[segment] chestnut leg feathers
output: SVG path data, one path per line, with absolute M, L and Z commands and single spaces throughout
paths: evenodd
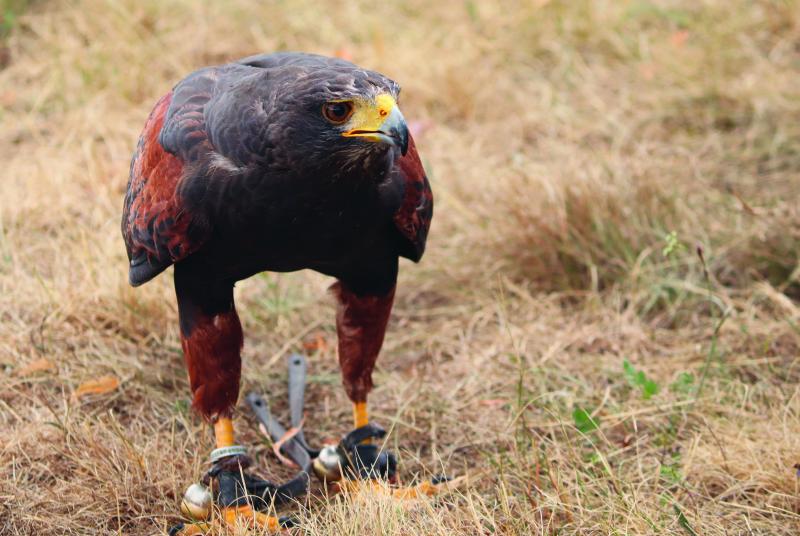
M 353 405 L 354 427 L 358 428 L 368 424 L 367 395 L 372 388 L 372 372 L 383 342 L 385 333 L 392 307 L 395 291 L 395 284 L 389 290 L 381 293 L 357 293 L 341 280 L 331 287 L 338 303 L 336 321 L 338 341 L 339 360 L 344 387 Z

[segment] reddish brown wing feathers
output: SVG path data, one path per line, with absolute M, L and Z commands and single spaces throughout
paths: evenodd
M 130 275 L 131 284 L 137 285 L 145 282 L 159 273 L 169 265 L 185 257 L 199 246 L 198 237 L 190 238 L 189 231 L 191 216 L 183 207 L 178 189 L 183 173 L 184 164 L 180 158 L 166 151 L 159 142 L 159 137 L 172 97 L 172 91 L 159 100 L 147 120 L 131 165 L 130 181 L 126 195 L 122 226 L 131 266 Z
M 401 254 L 416 262 L 420 259 L 423 255 L 433 213 L 433 197 L 429 182 L 419 157 L 413 138 L 409 137 L 409 147 L 407 153 L 398 162 L 399 172 L 405 181 L 405 190 L 402 204 L 394 216 L 394 222 L 403 237 L 409 241 L 408 249 Z

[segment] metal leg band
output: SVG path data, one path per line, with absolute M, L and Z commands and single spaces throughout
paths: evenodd
M 245 446 L 235 445 L 230 446 L 218 448 L 212 451 L 210 457 L 212 463 L 215 463 L 221 459 L 232 456 L 238 455 L 242 455 L 246 454 L 246 450 Z

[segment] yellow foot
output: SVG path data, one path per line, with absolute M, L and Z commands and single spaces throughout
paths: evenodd
M 355 498 L 364 500 L 368 495 L 389 497 L 401 501 L 412 501 L 449 493 L 455 490 L 466 481 L 466 475 L 458 478 L 434 483 L 430 481 L 424 481 L 414 486 L 406 487 L 396 487 L 384 482 L 376 480 L 343 480 L 336 483 L 340 491 Z
M 257 535 L 278 533 L 289 524 L 291 520 L 282 519 L 259 512 L 248 506 L 218 508 L 214 506 L 212 494 L 206 486 L 201 484 L 193 484 L 187 490 L 181 504 L 181 512 L 193 522 L 179 525 L 169 531 L 169 536 L 226 535 L 233 533 L 238 534 L 243 530 L 251 531 Z M 244 448 L 235 444 L 233 423 L 230 417 L 219 417 L 214 423 L 214 430 L 216 447 L 211 456 L 213 463 L 230 456 L 236 463 L 247 462 Z M 229 469 L 219 474 L 228 474 Z M 247 468 L 240 465 L 239 469 Z
M 170 536 L 194 536 L 203 535 L 207 536 L 229 534 L 231 530 L 249 529 L 259 535 L 264 534 L 274 534 L 282 531 L 283 527 L 279 518 L 255 511 L 249 506 L 236 507 L 224 508 L 214 512 L 212 521 L 198 521 L 178 527 L 170 531 Z
M 221 509 L 221 516 L 227 526 L 231 528 L 242 528 L 255 529 L 269 533 L 276 533 L 282 530 L 281 524 L 279 518 L 255 511 L 249 506 L 225 508 Z
M 189 524 L 181 525 L 172 528 L 169 532 L 169 536 L 194 536 L 210 534 L 216 529 L 211 523 L 201 522 L 197 522 Z

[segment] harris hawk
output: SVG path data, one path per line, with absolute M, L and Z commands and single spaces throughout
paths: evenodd
M 381 348 L 395 293 L 399 256 L 418 262 L 424 251 L 433 209 L 431 188 L 397 101 L 400 89 L 390 78 L 340 59 L 301 53 L 279 53 L 249 57 L 232 63 L 200 69 L 182 80 L 156 104 L 145 124 L 132 161 L 122 217 L 122 231 L 128 255 L 130 285 L 143 285 L 173 264 L 181 340 L 196 411 L 213 423 L 218 454 L 242 452 L 235 444 L 232 419 L 239 392 L 243 335 L 234 302 L 234 283 L 264 271 L 289 272 L 307 268 L 334 277 L 338 354 L 344 388 L 353 405 L 354 427 L 368 424 L 367 396 L 372 387 L 372 370 Z

